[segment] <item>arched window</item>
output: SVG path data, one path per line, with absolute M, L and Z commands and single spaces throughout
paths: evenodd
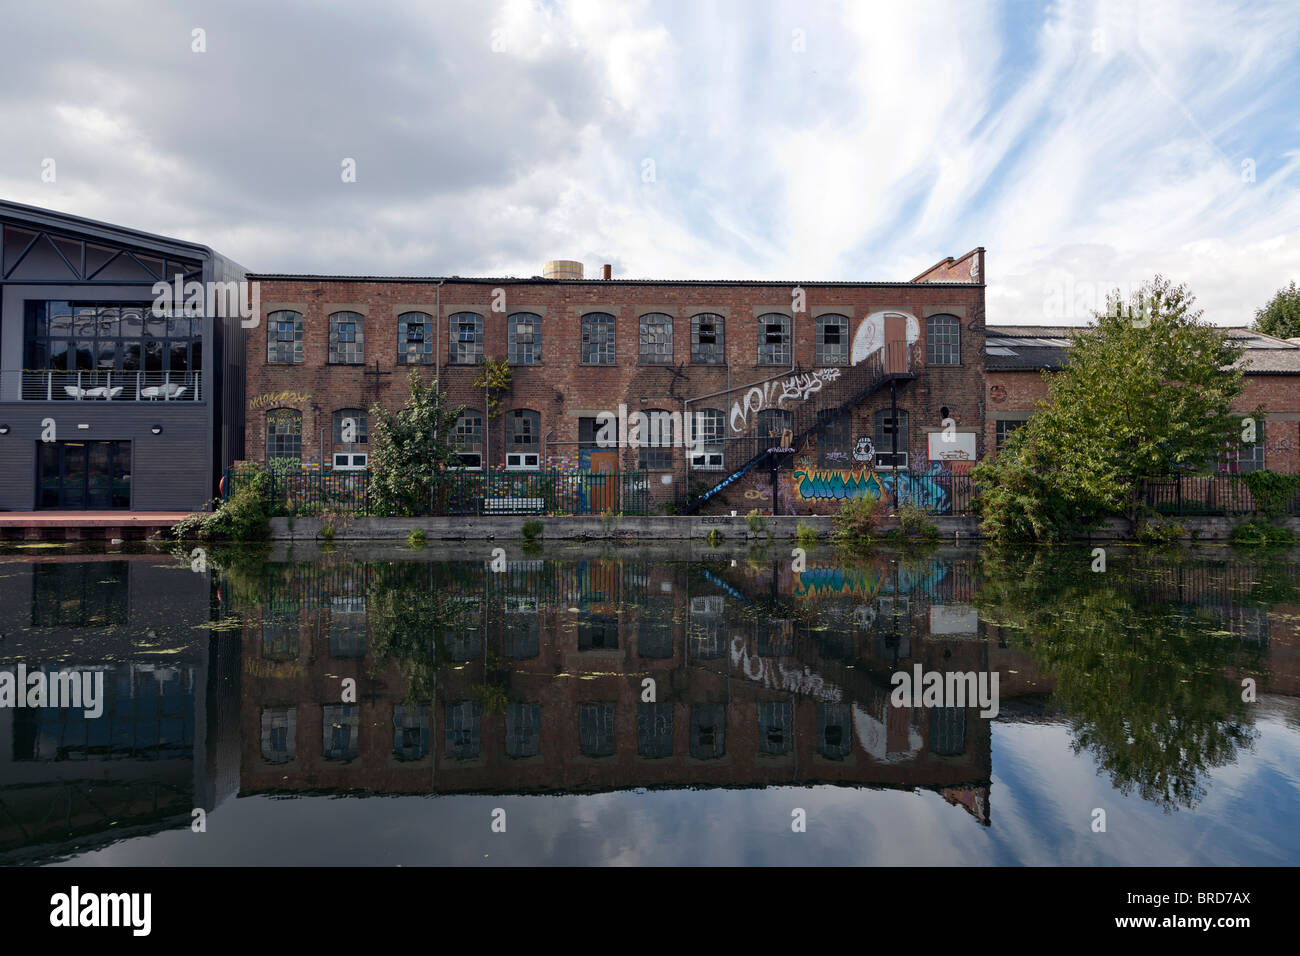
M 481 412 L 471 409 L 464 409 L 458 417 L 455 426 L 452 443 L 457 452 L 462 467 L 469 469 L 478 469 L 482 467 L 483 431 L 483 416 Z
M 510 364 L 528 365 L 537 364 L 542 361 L 541 317 L 537 314 L 524 312 L 512 314 L 508 320 L 508 360 Z
M 908 467 L 909 432 L 907 410 L 898 409 L 897 432 L 897 461 L 893 456 L 893 452 L 895 425 L 889 408 L 876 411 L 874 417 L 874 445 L 877 467 L 888 468 L 892 467 L 904 469 Z
M 935 315 L 927 318 L 927 365 L 957 365 L 961 364 L 960 349 L 960 321 L 953 315 Z
M 764 449 L 770 447 L 782 447 L 782 439 L 785 432 L 792 427 L 792 416 L 790 411 L 782 409 L 766 409 L 758 413 L 757 421 L 758 449 Z
M 724 317 L 718 314 L 702 313 L 691 317 L 691 363 L 696 364 L 725 364 Z
M 477 364 L 483 356 L 483 345 L 484 329 L 482 316 L 472 312 L 458 312 L 449 316 L 449 331 L 450 341 L 449 362 L 453 364 Z
M 398 364 L 431 364 L 433 360 L 433 321 L 430 315 L 420 312 L 407 312 L 398 317 Z
M 816 316 L 816 363 L 820 365 L 847 365 L 849 361 L 849 321 L 846 316 L 838 314 L 828 314 Z
M 671 365 L 673 358 L 673 339 L 672 316 L 662 313 L 648 313 L 640 317 L 640 347 L 639 360 L 642 364 L 657 365 Z
M 510 470 L 536 470 L 540 465 L 540 413 L 529 409 L 516 409 L 506 413 L 506 467 Z
M 582 364 L 605 365 L 616 365 L 615 336 L 615 317 L 607 313 L 595 312 L 584 315 L 581 322 L 581 360 Z
M 341 311 L 329 315 L 329 341 L 328 364 L 364 364 L 364 318 L 359 312 Z
M 834 409 L 819 411 L 818 416 L 822 429 L 818 442 L 818 465 L 827 468 L 846 468 L 854 464 L 855 460 L 852 456 L 855 449 L 854 443 L 851 438 L 851 416 L 847 414 L 837 414 Z M 867 463 L 864 458 L 861 463 L 874 464 L 874 459 Z
M 758 332 L 758 364 L 788 365 L 791 363 L 791 318 L 775 312 L 759 316 L 757 320 Z
M 661 409 L 645 410 L 646 423 L 639 436 L 638 462 L 640 469 L 655 470 L 672 470 L 673 464 L 674 430 L 672 413 Z
M 294 409 L 281 408 L 268 411 L 266 417 L 266 457 L 268 465 L 274 458 L 291 458 L 301 461 L 302 451 L 302 414 Z
M 303 360 L 303 317 L 299 312 L 288 310 L 274 311 L 268 315 L 268 324 L 267 363 L 272 364 L 301 364 Z
M 702 470 L 721 470 L 724 465 L 724 440 L 725 417 L 722 411 L 715 409 L 698 409 L 691 412 L 692 419 L 691 423 L 692 433 L 689 437 L 689 451 L 692 468 Z
M 333 417 L 333 440 L 335 445 L 353 446 L 357 445 L 368 444 L 368 415 L 363 409 L 355 408 L 335 410 Z

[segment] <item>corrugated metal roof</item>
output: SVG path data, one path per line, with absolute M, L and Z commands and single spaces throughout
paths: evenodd
M 249 273 L 248 279 L 263 281 L 300 281 L 366 283 L 406 283 L 435 284 L 439 282 L 494 285 L 507 284 L 570 284 L 664 286 L 760 286 L 765 287 L 914 288 L 918 286 L 974 289 L 983 287 L 983 283 L 964 282 L 854 281 L 822 280 L 653 279 L 588 278 L 578 279 L 550 279 L 537 276 L 528 277 L 400 276 L 368 276 Z
M 999 326 L 986 326 L 986 369 L 997 371 L 1028 371 L 1059 368 L 1065 360 L 1072 336 L 1084 326 Z M 1241 326 L 1221 326 L 1227 340 L 1244 348 L 1244 353 L 1235 365 L 1252 374 L 1300 374 L 1300 345 Z

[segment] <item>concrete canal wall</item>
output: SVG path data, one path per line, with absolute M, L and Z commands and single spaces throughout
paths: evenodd
M 358 518 L 332 522 L 334 540 L 405 540 L 415 529 L 423 529 L 428 540 L 484 540 L 521 538 L 523 522 L 534 519 L 542 524 L 542 539 L 556 540 L 620 539 L 637 540 L 682 540 L 706 538 L 715 529 L 726 540 L 753 538 L 794 539 L 800 524 L 813 529 L 822 538 L 830 538 L 833 519 L 822 516 L 763 516 L 761 531 L 753 532 L 745 516 L 634 516 L 611 518 L 592 516 L 542 516 L 531 519 L 519 516 L 468 516 L 404 518 Z M 1233 527 L 1243 519 L 1219 517 L 1185 517 L 1178 521 L 1190 541 L 1228 541 Z M 311 542 L 325 537 L 321 518 L 273 518 L 272 539 Z M 934 519 L 943 542 L 960 542 L 979 538 L 978 519 L 973 516 L 945 516 Z M 1113 518 L 1083 540 L 1105 541 L 1120 540 L 1130 537 L 1129 522 Z M 1286 518 L 1281 522 L 1300 537 L 1300 518 Z M 894 527 L 888 520 L 881 525 L 882 533 Z

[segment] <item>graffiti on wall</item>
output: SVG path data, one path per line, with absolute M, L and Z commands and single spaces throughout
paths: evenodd
M 257 396 L 250 400 L 249 409 L 256 409 L 284 404 L 303 403 L 310 401 L 311 396 L 309 392 L 301 391 L 285 391 L 266 393 Z
M 837 702 L 843 699 L 843 690 L 805 666 L 800 670 L 797 664 L 787 668 L 783 661 L 765 658 L 750 652 L 744 637 L 736 637 L 732 639 L 731 662 L 747 679 L 760 683 L 767 688 L 792 692 L 799 695 L 809 696 L 822 701 Z
M 743 431 L 747 424 L 749 415 L 771 408 L 784 408 L 787 401 L 803 401 L 820 390 L 825 383 L 836 381 L 840 375 L 840 368 L 831 367 L 791 376 L 785 379 L 763 382 L 750 387 L 741 399 L 733 403 L 730 419 L 730 426 L 733 431 Z
M 885 594 L 910 594 L 918 592 L 927 595 L 935 594 L 947 575 L 947 567 L 934 560 L 928 565 L 895 568 L 882 565 L 829 565 L 811 564 L 804 571 L 796 573 L 793 590 L 794 596 L 800 598 L 814 597 L 823 594 L 860 596 L 870 602 Z M 874 619 L 874 610 L 870 616 Z
M 910 501 L 937 514 L 951 514 L 952 504 L 948 491 L 940 480 L 953 474 L 942 462 L 934 462 L 929 471 L 920 473 L 877 471 L 869 467 L 856 470 L 832 469 L 808 467 L 795 469 L 792 476 L 794 497 L 805 501 L 838 500 L 868 497 L 882 498 L 893 495 L 896 489 L 899 501 Z

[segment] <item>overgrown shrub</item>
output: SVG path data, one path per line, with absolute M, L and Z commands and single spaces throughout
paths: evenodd
M 1166 547 L 1180 542 L 1186 535 L 1186 530 L 1182 525 L 1174 522 L 1161 520 L 1142 520 L 1137 523 L 1133 530 L 1134 540 L 1141 544 L 1158 547 Z
M 883 504 L 877 497 L 869 496 L 847 499 L 840 509 L 833 517 L 833 536 L 839 543 L 855 547 L 867 547 L 877 534 L 883 513 Z
M 544 524 L 539 520 L 535 519 L 531 519 L 524 522 L 521 527 L 521 531 L 525 540 L 532 540 L 541 536 L 544 529 Z
M 217 498 L 208 504 L 209 511 L 192 513 L 172 527 L 169 534 L 180 540 L 218 540 L 249 541 L 264 540 L 269 537 L 270 529 L 266 497 L 268 489 L 267 475 L 261 468 L 242 471 L 238 485 L 227 501 Z
M 757 535 L 763 532 L 765 525 L 764 519 L 759 510 L 755 508 L 750 510 L 746 517 L 747 524 L 751 532 Z
M 1250 520 L 1234 527 L 1231 534 L 1231 541 L 1234 546 L 1249 548 L 1285 547 L 1295 543 L 1295 535 L 1287 528 L 1261 520 Z
M 797 523 L 796 532 L 796 540 L 802 546 L 807 546 L 816 542 L 819 536 L 817 530 L 813 527 L 801 521 Z
M 912 502 L 906 502 L 897 509 L 897 536 L 908 539 L 917 539 L 925 541 L 937 541 L 939 537 L 938 525 L 932 520 L 926 510 Z
M 413 548 L 421 548 L 425 547 L 427 539 L 427 531 L 423 528 L 415 528 L 409 534 L 407 540 L 408 545 Z
M 1256 508 L 1264 517 L 1272 519 L 1280 517 L 1286 513 L 1295 490 L 1300 486 L 1300 475 L 1284 474 L 1264 469 L 1235 476 L 1236 480 L 1245 485 L 1250 492 Z

